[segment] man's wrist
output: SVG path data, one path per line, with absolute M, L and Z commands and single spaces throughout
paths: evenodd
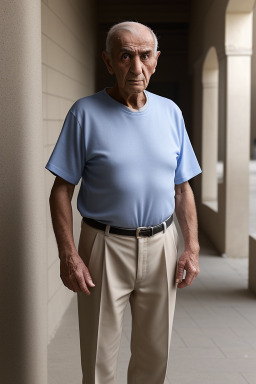
M 63 246 L 63 245 L 58 247 L 59 255 L 60 260 L 66 260 L 66 259 L 77 255 L 77 251 L 75 245 L 67 245 Z
M 195 243 L 191 243 L 185 244 L 185 250 L 190 252 L 191 253 L 198 254 L 200 250 L 200 247 L 198 241 L 197 243 L 193 242 Z

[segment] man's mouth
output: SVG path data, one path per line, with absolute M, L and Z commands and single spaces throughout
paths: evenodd
M 127 81 L 130 83 L 140 83 L 144 81 L 142 80 L 138 80 L 132 79 Z

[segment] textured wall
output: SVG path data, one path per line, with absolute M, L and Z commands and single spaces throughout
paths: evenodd
M 94 93 L 96 36 L 95 35 L 96 27 L 94 2 L 87 0 L 42 0 L 42 65 L 43 105 L 44 158 L 46 164 L 58 138 L 66 114 L 71 105 L 79 98 Z M 49 339 L 53 336 L 59 322 L 73 295 L 62 283 L 59 276 L 59 262 L 55 237 L 52 228 L 48 199 L 54 179 L 53 175 L 45 169 L 45 194 L 47 225 L 48 284 L 48 335 Z M 80 215 L 76 208 L 76 201 L 79 184 L 75 190 L 73 201 L 74 225 L 74 235 L 77 244 L 80 228 Z
M 0 383 L 43 384 L 47 383 L 47 359 L 46 280 L 45 237 L 44 185 L 43 170 L 41 80 L 41 0 L 30 1 L 26 0 L 2 1 L 1 3 L 0 24 L 0 63 L 0 103 L 1 107 L 0 122 L 1 137 L 0 142 L 0 175 L 1 183 L 0 242 L 1 246 L 0 261 L 0 327 L 1 331 L 0 358 L 1 364 Z

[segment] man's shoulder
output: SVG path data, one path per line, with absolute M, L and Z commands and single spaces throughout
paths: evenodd
M 99 91 L 97 93 L 82 97 L 76 100 L 72 106 L 71 106 L 70 110 L 75 114 L 82 110 L 83 110 L 89 107 L 95 107 L 96 109 L 97 105 L 98 105 L 102 104 L 103 100 L 103 95 L 104 91 Z
M 146 91 L 148 96 L 154 104 L 158 105 L 163 108 L 166 108 L 178 114 L 182 114 L 182 113 L 180 109 L 176 103 L 172 100 L 168 98 L 164 97 L 148 91 Z

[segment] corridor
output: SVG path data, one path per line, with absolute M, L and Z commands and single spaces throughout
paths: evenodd
M 178 290 L 169 363 L 167 374 L 166 384 L 256 384 L 256 316 L 255 297 L 248 289 L 248 259 L 235 259 L 221 258 L 207 241 L 200 233 L 200 274 L 190 287 Z M 48 354 L 48 384 L 81 384 L 81 379 L 76 298 L 74 298 L 64 316 L 60 326 L 54 338 L 49 345 Z M 124 323 L 119 356 L 118 373 L 118 384 L 126 384 L 126 373 L 129 356 L 130 322 L 130 313 L 127 307 Z
M 45 167 L 59 137 L 67 113 L 76 100 L 96 93 L 106 87 L 111 87 L 115 81 L 104 66 L 101 55 L 109 28 L 117 22 L 131 20 L 146 24 L 157 34 L 161 53 L 158 65 L 147 90 L 171 99 L 181 108 L 190 142 L 203 172 L 191 181 L 196 203 L 198 222 L 204 233 L 200 233 L 200 273 L 193 285 L 178 291 L 169 363 L 165 384 L 217 384 L 256 383 L 256 96 L 256 0 L 131 0 L 127 3 L 116 0 L 12 0 L 2 0 L 1 27 L 1 123 L 1 228 L 0 232 L 1 252 L 1 302 L 0 306 L 1 358 L 0 383 L 37 384 L 81 384 L 81 377 L 78 324 L 75 293 L 67 290 L 60 279 L 58 249 L 52 224 L 49 198 L 55 177 Z M 125 383 L 129 357 L 130 313 L 127 307 L 120 349 L 117 384 Z M 78 244 L 81 225 L 81 216 L 77 209 L 78 185 L 72 199 L 74 243 Z

